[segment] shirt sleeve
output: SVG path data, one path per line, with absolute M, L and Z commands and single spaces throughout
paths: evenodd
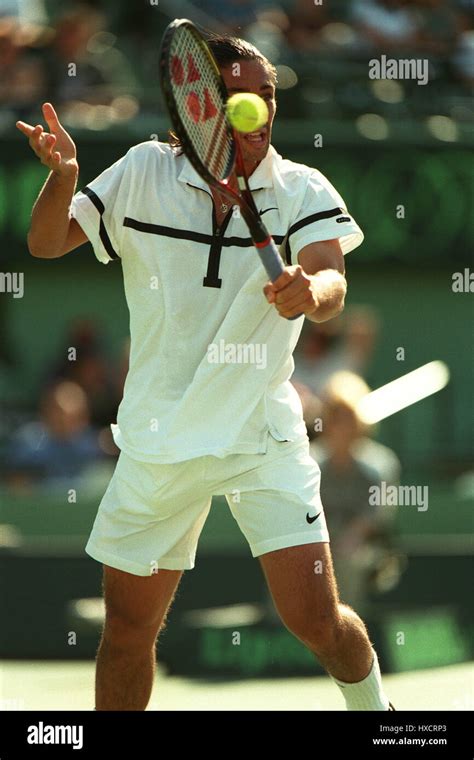
M 125 215 L 127 193 L 126 188 L 126 179 L 129 157 L 129 153 L 103 172 L 73 197 L 70 212 L 72 218 L 76 219 L 92 245 L 95 255 L 100 262 L 106 264 L 121 257 L 121 240 L 123 232 L 123 222 Z
M 298 253 L 307 245 L 322 240 L 339 239 L 343 254 L 346 254 L 361 244 L 364 238 L 363 232 L 347 210 L 343 199 L 333 186 L 320 172 L 314 171 L 310 176 L 301 208 L 295 221 L 288 230 L 285 246 L 286 257 L 289 264 L 298 264 Z

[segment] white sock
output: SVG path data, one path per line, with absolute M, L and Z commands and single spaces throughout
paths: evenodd
M 372 667 L 366 678 L 361 681 L 354 683 L 347 683 L 331 677 L 340 688 L 346 703 L 347 711 L 387 711 L 389 708 L 389 701 L 383 691 L 380 669 L 376 652 L 372 649 L 374 657 Z

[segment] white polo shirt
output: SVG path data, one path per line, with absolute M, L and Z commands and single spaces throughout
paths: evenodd
M 282 318 L 261 292 L 268 279 L 242 218 L 232 212 L 217 232 L 211 191 L 184 156 L 176 156 L 167 144 L 151 141 L 137 145 L 73 198 L 71 211 L 92 244 L 96 257 L 103 263 L 121 259 L 126 297 L 130 315 L 131 350 L 130 365 L 117 421 L 112 427 L 116 444 L 131 457 L 142 462 L 172 463 L 210 454 L 221 457 L 236 453 L 264 453 L 268 431 L 279 440 L 295 440 L 306 435 L 300 400 L 290 381 L 294 366 L 292 355 L 303 325 L 303 317 L 292 322 Z M 272 147 L 248 181 L 257 205 L 277 245 L 290 233 L 281 251 L 288 264 L 297 262 L 298 251 L 311 242 L 339 238 L 345 254 L 363 242 L 363 233 L 347 211 L 340 195 L 319 171 L 284 159 Z

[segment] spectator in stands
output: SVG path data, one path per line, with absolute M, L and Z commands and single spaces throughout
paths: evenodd
M 328 23 L 329 17 L 329 11 L 328 4 L 315 5 L 313 0 L 295 0 L 289 13 L 289 23 L 287 33 L 287 40 L 289 45 L 297 51 L 314 51 L 319 49 L 320 45 L 320 33 L 324 26 Z
M 219 0 L 201 0 L 198 6 L 199 11 L 203 12 L 208 15 L 209 19 L 220 22 L 228 31 L 228 33 L 238 33 L 241 37 L 245 29 L 257 20 L 257 13 L 260 9 L 262 4 L 256 0 L 226 0 L 226 3 Z
M 16 118 L 24 118 L 36 107 L 38 102 L 44 98 L 46 91 L 46 79 L 44 67 L 38 55 L 32 46 L 39 42 L 44 32 L 40 27 L 21 25 L 16 19 L 9 17 L 0 18 L 0 108 L 5 109 L 11 109 Z
M 452 57 L 452 61 L 453 69 L 457 76 L 471 91 L 474 84 L 474 30 L 470 29 L 464 31 L 460 34 L 456 48 Z
M 357 402 L 370 391 L 363 379 L 351 372 L 338 372 L 331 378 L 323 393 L 322 421 L 323 425 L 321 437 L 311 443 L 311 453 L 321 468 L 321 494 L 330 535 L 334 562 L 342 599 L 360 612 L 366 611 L 368 594 L 373 587 L 380 586 L 381 578 L 386 586 L 398 580 L 399 566 L 391 544 L 393 514 L 388 507 L 371 506 L 369 488 L 384 481 L 388 484 L 399 483 L 400 465 L 397 457 L 391 450 L 372 440 L 357 414 Z
M 410 7 L 417 22 L 418 29 L 417 38 L 417 49 L 435 56 L 448 57 L 454 52 L 460 28 L 460 18 L 452 6 L 446 3 L 446 0 L 411 0 Z
M 337 319 L 322 324 L 306 323 L 297 353 L 295 355 L 295 370 L 293 378 L 296 386 L 304 385 L 312 394 L 319 395 L 332 374 L 340 370 L 348 370 L 365 375 L 375 347 L 378 333 L 378 319 L 374 310 L 367 306 L 347 307 L 346 314 Z
M 81 318 L 77 320 L 71 325 L 58 361 L 46 383 L 69 379 L 80 386 L 86 395 L 90 412 L 91 422 L 96 428 L 108 427 L 111 423 L 116 421 L 117 410 L 122 394 L 122 390 L 116 382 L 116 372 L 115 368 L 111 371 L 109 358 L 103 351 L 100 333 L 97 325 L 93 321 Z
M 23 488 L 34 486 L 52 487 L 57 486 L 72 488 L 88 468 L 104 455 L 99 443 L 98 432 L 90 426 L 87 398 L 84 392 L 77 384 L 67 381 L 63 381 L 51 387 L 43 394 L 40 405 L 39 419 L 23 426 L 12 438 L 6 456 L 7 481 L 10 487 Z
M 471 95 L 474 84 L 474 31 L 472 5 L 472 0 L 458 0 L 459 10 L 459 34 L 457 40 L 456 48 L 451 58 L 452 68 L 457 78 L 464 83 Z
M 62 106 L 76 106 L 81 103 L 97 105 L 108 105 L 118 96 L 132 95 L 136 90 L 136 81 L 126 57 L 115 46 L 116 38 L 106 30 L 106 18 L 101 12 L 86 6 L 78 5 L 63 13 L 56 22 L 54 40 L 45 57 L 45 62 L 48 75 L 48 91 L 50 99 Z
M 407 5 L 407 0 L 353 0 L 352 9 L 352 19 L 362 38 L 369 47 L 387 52 L 394 49 L 399 50 L 416 47 L 418 28 L 416 20 Z

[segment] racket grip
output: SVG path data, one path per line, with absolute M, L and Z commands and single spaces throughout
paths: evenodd
M 277 247 L 271 236 L 262 244 L 256 244 L 256 248 L 262 263 L 271 281 L 273 282 L 281 275 L 284 270 L 284 264 Z M 287 318 L 292 321 L 299 318 L 302 314 Z

